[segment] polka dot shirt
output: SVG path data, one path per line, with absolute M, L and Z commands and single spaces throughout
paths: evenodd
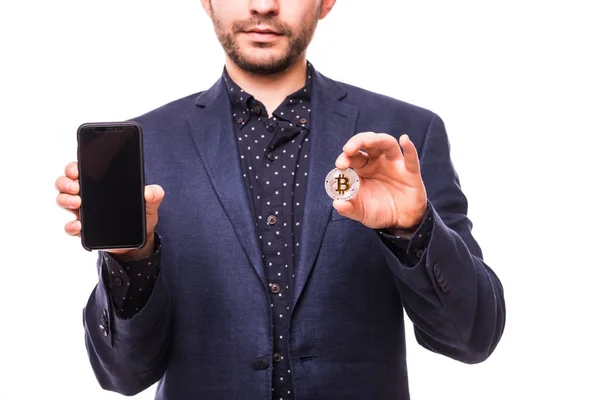
M 272 312 L 274 345 L 272 357 L 273 371 L 273 399 L 294 399 L 288 351 L 288 333 L 293 282 L 295 277 L 294 266 L 296 254 L 302 240 L 300 234 L 308 173 L 308 164 L 310 137 L 312 66 L 308 63 L 305 87 L 287 97 L 272 114 L 268 115 L 264 105 L 233 82 L 225 70 L 223 75 L 231 102 L 236 137 L 243 174 L 252 203 L 268 284 Z
M 112 298 L 117 312 L 121 318 L 129 319 L 135 315 L 147 302 L 151 294 L 159 272 L 161 252 L 162 247 L 159 235 L 155 235 L 155 247 L 151 256 L 142 260 L 126 261 L 119 262 L 115 257 L 108 253 L 102 251 L 103 262 L 106 264 L 104 281 L 108 283 Z

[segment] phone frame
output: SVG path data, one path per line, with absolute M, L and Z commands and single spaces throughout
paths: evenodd
M 141 193 L 139 194 L 142 201 L 143 218 L 142 219 L 142 240 L 139 245 L 95 246 L 91 246 L 86 243 L 83 226 L 84 226 L 83 212 L 84 204 L 83 197 L 79 211 L 79 218 L 82 227 L 80 235 L 82 247 L 87 251 L 98 250 L 136 249 L 143 248 L 147 243 L 147 228 L 145 210 L 145 198 L 144 194 L 145 188 L 145 166 L 144 157 L 143 130 L 141 125 L 135 121 L 120 121 L 118 122 L 88 122 L 80 125 L 77 130 L 77 160 L 79 191 L 80 197 L 83 192 L 83 183 L 81 179 L 81 134 L 84 129 L 94 129 L 95 132 L 99 128 L 105 130 L 119 130 L 125 127 L 135 127 L 138 131 L 139 138 L 138 142 L 140 158 L 141 183 L 140 187 Z

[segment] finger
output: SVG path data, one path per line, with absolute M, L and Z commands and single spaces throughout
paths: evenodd
M 64 228 L 66 233 L 71 236 L 80 236 L 81 230 L 81 223 L 78 219 L 73 221 L 69 221 L 69 222 L 65 224 L 65 228 Z
M 401 147 L 404 154 L 404 162 L 406 170 L 411 173 L 416 174 L 420 174 L 420 169 L 418 155 L 416 148 L 414 144 L 406 134 L 403 134 L 399 139 L 399 143 Z
M 56 180 L 55 185 L 56 189 L 61 193 L 63 193 L 75 195 L 79 194 L 79 190 L 80 190 L 78 182 L 66 176 L 61 176 Z
M 358 169 L 364 168 L 369 162 L 369 156 L 365 151 L 360 151 L 354 155 L 350 156 L 349 157 L 346 153 L 342 153 L 337 159 L 335 163 L 336 168 L 341 169 L 345 169 L 349 168 Z
M 81 205 L 81 197 L 77 195 L 72 195 L 64 193 L 58 193 L 56 200 L 58 205 L 62 208 L 69 210 L 78 210 Z
M 77 162 L 73 161 L 68 164 L 65 168 L 65 175 L 69 178 L 75 180 L 79 179 Z
M 399 145 L 395 138 L 387 134 L 379 134 L 371 132 L 363 132 L 356 135 L 349 139 L 345 146 L 343 147 L 343 151 L 346 155 L 351 156 L 355 155 L 362 150 L 366 152 L 371 158 L 375 158 L 379 156 L 383 153 L 390 159 L 403 157 L 402 156 Z
M 149 185 L 145 187 L 144 193 L 146 204 L 146 213 L 149 215 L 154 215 L 158 213 L 158 209 L 161 203 L 164 198 L 165 193 L 162 187 L 158 185 Z

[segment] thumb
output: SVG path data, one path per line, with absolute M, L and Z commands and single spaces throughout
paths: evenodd
M 349 201 L 339 200 L 333 200 L 333 207 L 337 210 L 339 214 L 345 217 L 357 220 L 360 218 L 357 215 L 357 210 L 353 202 Z
M 145 194 L 144 192 L 146 204 L 146 214 L 153 215 L 157 214 L 159 206 L 164 198 L 165 193 L 162 187 L 158 185 L 147 185 L 145 188 Z

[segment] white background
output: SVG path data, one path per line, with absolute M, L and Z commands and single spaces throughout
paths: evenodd
M 308 56 L 317 69 L 331 77 L 432 109 L 445 120 L 451 141 L 453 158 L 469 201 L 475 234 L 487 260 L 504 283 L 507 306 L 507 328 L 497 351 L 483 364 L 467 366 L 436 355 L 418 346 L 407 324 L 408 356 L 411 391 L 414 399 L 600 399 L 597 382 L 600 345 L 598 288 L 600 283 L 598 190 L 599 80 L 600 27 L 592 0 L 546 1 L 509 0 L 489 2 L 479 0 L 363 1 L 340 0 L 330 15 L 320 25 Z M 1 268 L 0 283 L 0 399 L 117 399 L 122 397 L 99 389 L 89 365 L 83 341 L 82 309 L 96 281 L 95 256 L 84 251 L 77 240 L 63 235 L 63 225 L 71 217 L 55 205 L 54 181 L 68 161 L 75 160 L 75 130 L 82 122 L 131 118 L 170 101 L 209 87 L 220 75 L 224 56 L 198 0 L 71 0 L 2 2 L 0 8 L 0 183 Z M 134 398 L 153 399 L 154 386 Z

